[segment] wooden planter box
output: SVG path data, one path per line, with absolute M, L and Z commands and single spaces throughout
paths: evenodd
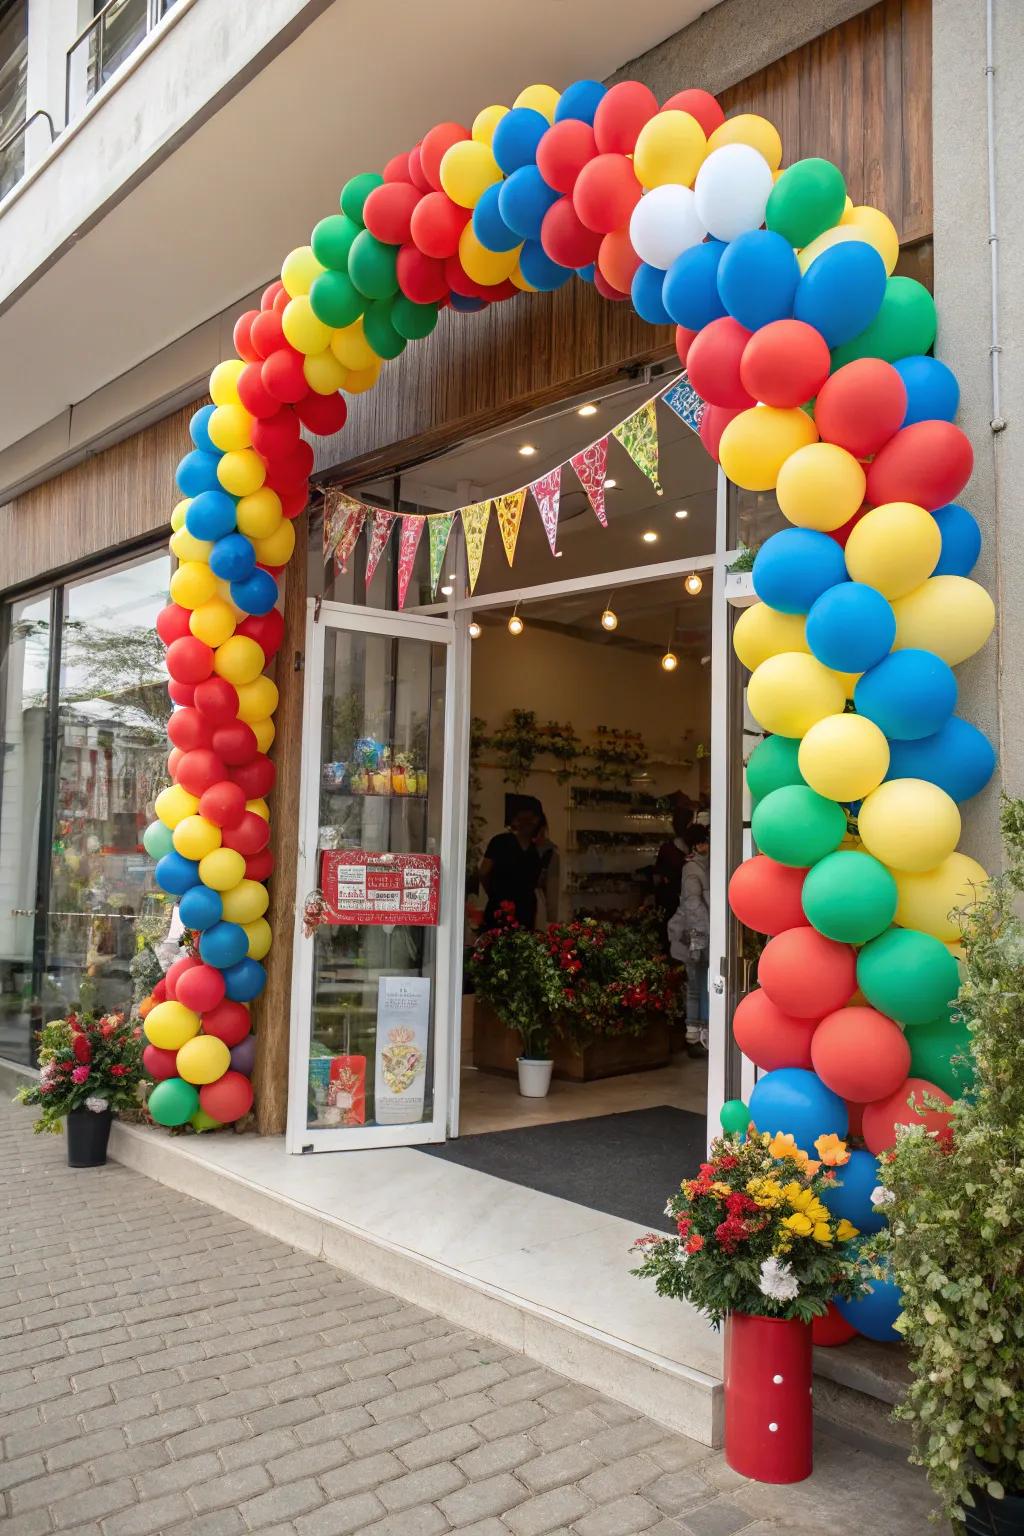
M 642 1036 L 603 1037 L 583 1047 L 557 1035 L 552 1039 L 553 1077 L 575 1081 L 587 1081 L 666 1066 L 671 1062 L 670 1028 L 666 1020 L 655 1020 Z M 519 1036 L 503 1024 L 487 1003 L 475 998 L 473 1041 L 473 1065 L 480 1070 L 508 1076 L 516 1076 L 516 1062 L 520 1052 Z

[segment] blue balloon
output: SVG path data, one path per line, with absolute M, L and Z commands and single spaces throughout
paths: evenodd
M 665 276 L 664 270 L 642 263 L 634 275 L 631 287 L 631 295 L 633 306 L 640 318 L 651 324 L 671 324 L 671 318 L 663 303 L 662 293 Z
M 224 970 L 227 997 L 235 1001 L 248 1002 L 261 994 L 266 982 L 266 974 L 263 965 L 250 958 L 244 958 Z
M 710 239 L 683 252 L 668 269 L 664 277 L 662 297 L 664 305 L 672 321 L 691 330 L 698 331 L 715 319 L 725 317 L 726 311 L 718 290 L 718 268 L 726 248 L 725 242 Z
M 593 283 L 596 271 L 596 263 L 590 263 L 585 266 L 576 268 L 576 275 L 588 283 Z
M 538 240 L 527 240 L 522 247 L 519 259 L 520 272 L 523 278 L 539 291 L 552 291 L 564 285 L 572 275 L 572 269 L 562 267 L 547 256 Z
M 220 489 L 202 491 L 190 501 L 185 517 L 186 530 L 196 539 L 214 542 L 232 532 L 236 526 L 236 499 Z
M 580 80 L 567 87 L 561 96 L 554 113 L 554 121 L 558 122 L 568 119 L 573 119 L 592 124 L 598 107 L 608 88 L 596 80 Z
M 559 199 L 560 194 L 546 183 L 535 165 L 526 165 L 514 171 L 500 187 L 498 203 L 500 216 L 508 228 L 512 229 L 521 240 L 539 241 L 543 219 L 548 210 Z
M 452 292 L 449 300 L 451 308 L 457 312 L 470 313 L 478 312 L 487 306 L 489 301 L 477 297 L 465 296 Z
M 902 426 L 926 420 L 954 420 L 959 406 L 960 388 L 956 377 L 946 365 L 932 356 L 919 355 L 899 359 L 893 365 L 901 376 L 907 391 L 908 405 Z
M 995 770 L 997 754 L 986 736 L 972 724 L 953 715 L 933 736 L 911 741 L 894 740 L 890 744 L 890 763 L 886 778 L 891 779 L 908 777 L 922 779 L 937 785 L 959 803 L 968 800 L 985 788 Z
M 473 231 L 481 245 L 490 251 L 502 252 L 511 250 L 520 243 L 520 238 L 502 219 L 499 208 L 499 200 L 502 183 L 487 187 L 474 209 L 472 217 Z
M 204 962 L 225 971 L 245 961 L 248 948 L 248 936 L 241 925 L 230 921 L 220 921 L 206 929 L 201 935 L 199 947 L 201 956 Z
M 231 533 L 216 542 L 209 558 L 209 564 L 215 575 L 230 582 L 244 581 L 255 569 L 256 562 L 255 551 L 250 540 L 240 533 Z
M 532 108 L 518 107 L 509 111 L 499 120 L 493 134 L 491 147 L 493 155 L 503 173 L 508 177 L 517 170 L 535 163 L 537 150 L 540 141 L 549 128 L 548 120 L 539 112 Z
M 824 337 L 831 349 L 861 334 L 875 318 L 882 303 L 886 288 L 886 274 L 884 262 L 876 250 L 865 242 L 855 240 L 842 242 L 828 249 L 815 259 L 801 279 L 796 293 L 794 309 L 795 318 L 814 326 Z
M 217 467 L 221 454 L 195 449 L 183 457 L 178 464 L 175 477 L 177 485 L 183 496 L 194 497 L 204 491 L 220 489 L 217 473 Z
M 223 905 L 220 893 L 200 883 L 183 894 L 179 903 L 179 915 L 186 928 L 201 930 L 209 928 L 221 921 Z
M 756 555 L 752 575 L 755 592 L 761 601 L 782 612 L 794 614 L 807 614 L 820 597 L 832 587 L 847 580 L 844 552 L 837 542 L 819 531 L 790 527 L 770 536 Z
M 824 1202 L 836 1218 L 849 1220 L 862 1234 L 872 1234 L 882 1230 L 886 1223 L 884 1214 L 873 1209 L 870 1196 L 880 1183 L 877 1159 L 869 1152 L 862 1150 L 852 1150 L 846 1164 L 836 1169 L 836 1179 L 823 1196 Z
M 858 713 L 873 721 L 891 741 L 915 741 L 934 735 L 951 717 L 957 701 L 957 683 L 953 671 L 943 659 L 930 651 L 909 648 L 894 651 L 860 677 L 855 686 L 854 704 Z
M 199 882 L 198 862 L 184 857 L 174 849 L 161 858 L 155 865 L 154 877 L 158 885 L 169 894 L 182 895 Z
M 871 1291 L 853 1301 L 835 1297 L 835 1306 L 842 1316 L 865 1337 L 880 1342 L 902 1342 L 903 1336 L 894 1329 L 893 1324 L 902 1310 L 902 1297 L 899 1289 L 891 1278 L 879 1280 L 872 1277 L 870 1281 Z
M 230 585 L 231 598 L 237 607 L 251 615 L 261 616 L 269 612 L 275 605 L 278 595 L 278 587 L 275 579 L 267 570 L 255 569 L 248 577 L 240 581 L 232 581 Z
M 950 503 L 937 509 L 933 514 L 942 538 L 940 557 L 932 575 L 950 575 L 969 576 L 981 553 L 982 537 L 978 523 L 967 509 L 956 503 Z
M 891 605 L 880 593 L 865 584 L 849 581 L 829 588 L 813 605 L 808 614 L 806 625 L 806 639 L 812 654 L 826 666 L 844 672 L 861 673 L 877 665 L 890 651 L 896 636 L 896 620 Z
M 793 1134 L 797 1147 L 813 1155 L 814 1143 L 822 1135 L 833 1134 L 844 1138 L 848 1129 L 848 1112 L 844 1100 L 827 1087 L 814 1072 L 798 1068 L 781 1068 L 763 1075 L 756 1084 L 749 1099 L 750 1117 L 760 1132 Z
M 191 439 L 197 448 L 210 453 L 216 454 L 220 452 L 209 437 L 208 430 L 209 421 L 216 408 L 213 404 L 209 404 L 196 411 L 190 419 L 189 428 Z
M 766 230 L 753 230 L 743 234 L 731 242 L 722 257 L 718 269 L 718 291 L 727 311 L 742 325 L 752 331 L 793 314 L 794 299 L 800 282 L 800 270 L 793 248 L 779 233 Z

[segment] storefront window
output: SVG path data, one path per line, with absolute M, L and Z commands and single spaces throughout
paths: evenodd
M 27 96 L 28 18 L 28 0 L 0 0 L 0 144 L 4 144 L 25 121 Z M 0 152 L 0 197 L 4 196 L 23 177 L 25 165 L 24 135 L 19 135 Z

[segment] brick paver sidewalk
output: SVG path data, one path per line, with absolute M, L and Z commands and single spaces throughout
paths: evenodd
M 901 1465 L 823 1439 L 815 1478 L 797 1489 L 772 1490 L 745 1484 L 726 1469 L 721 1456 L 489 1342 L 117 1165 L 77 1172 L 66 1169 L 64 1140 L 31 1136 L 30 1114 L 0 1103 L 0 1498 L 0 1526 L 11 1536 L 71 1531 L 77 1536 L 239 1536 L 254 1530 L 265 1536 L 427 1536 L 456 1530 L 463 1536 L 620 1536 L 644 1530 L 659 1536 L 762 1536 L 781 1530 L 820 1536 L 921 1536 L 927 1507 L 918 1478 Z

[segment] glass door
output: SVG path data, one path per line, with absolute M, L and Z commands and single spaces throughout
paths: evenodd
M 305 670 L 303 772 L 293 985 L 288 1151 L 334 1150 L 443 1140 L 446 1126 L 451 998 L 451 932 L 458 908 L 458 885 L 450 865 L 453 777 L 449 736 L 453 672 L 450 662 L 454 626 L 443 619 L 375 613 L 342 604 L 312 601 L 309 609 Z

